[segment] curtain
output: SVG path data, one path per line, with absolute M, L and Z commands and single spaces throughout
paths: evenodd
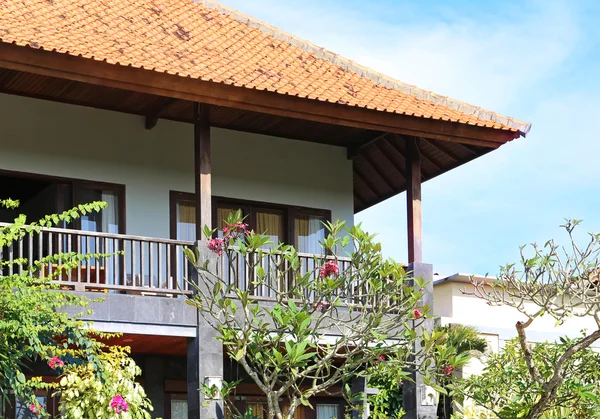
M 264 234 L 270 237 L 270 240 L 274 243 L 265 247 L 269 248 L 277 244 L 281 243 L 283 240 L 283 218 L 281 214 L 276 213 L 260 212 L 256 212 L 256 232 L 260 234 Z
M 322 254 L 322 249 L 319 243 L 324 240 L 325 230 L 323 223 L 325 221 L 323 217 L 315 216 L 297 216 L 294 221 L 295 233 L 295 243 L 299 252 L 313 254 Z
M 172 399 L 171 402 L 171 419 L 188 419 L 188 404 L 187 400 L 180 400 Z
M 118 198 L 117 194 L 113 191 L 101 191 L 101 200 L 108 204 L 106 208 L 102 210 L 101 223 L 101 230 L 102 232 L 118 234 L 119 232 L 119 222 L 118 218 L 119 206 Z
M 265 407 L 263 403 L 247 403 L 247 411 L 252 411 L 252 416 L 260 419 L 264 419 L 265 417 Z
M 188 201 L 178 201 L 177 204 L 176 218 L 177 228 L 177 240 L 194 241 L 196 238 L 196 218 L 195 203 Z
M 335 404 L 316 404 L 316 419 L 338 419 L 339 405 Z
M 119 225 L 118 218 L 119 206 L 117 194 L 113 191 L 101 191 L 101 200 L 107 203 L 107 207 L 102 210 L 101 217 L 101 232 L 119 234 Z M 115 272 L 118 268 L 116 260 L 116 257 L 109 257 L 98 262 L 102 265 L 104 265 L 104 270 L 103 274 L 106 282 L 112 285 L 116 277 Z M 107 254 L 113 254 L 119 250 L 115 246 L 115 240 L 107 240 L 106 242 L 108 247 L 106 249 L 102 248 L 101 251 Z M 101 247 L 105 247 L 103 242 L 101 242 Z

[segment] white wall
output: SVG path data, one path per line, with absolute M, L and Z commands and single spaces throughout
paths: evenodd
M 169 190 L 194 192 L 194 185 L 192 125 L 161 120 L 153 130 L 145 130 L 142 117 L 40 100 L 0 94 L 0 169 L 12 170 L 122 184 L 126 185 L 127 233 L 164 238 L 169 237 Z M 343 148 L 213 128 L 211 132 L 212 146 L 213 195 L 331 210 L 333 219 L 343 219 L 353 223 L 352 166 Z
M 517 336 L 515 327 L 516 321 L 525 321 L 526 317 L 512 307 L 504 306 L 488 306 L 483 299 L 473 296 L 464 294 L 463 290 L 469 292 L 474 288 L 470 283 L 448 282 L 434 285 L 434 313 L 441 316 L 443 324 L 453 323 L 469 325 L 476 327 L 485 335 L 493 335 L 498 336 L 500 348 L 506 340 Z M 578 337 L 582 329 L 595 330 L 597 326 L 592 317 L 581 318 L 575 317 L 569 319 L 557 327 L 555 319 L 547 315 L 535 320 L 527 329 L 528 339 L 533 342 L 554 341 L 561 336 Z M 531 312 L 535 310 L 534 305 L 530 303 L 529 307 Z

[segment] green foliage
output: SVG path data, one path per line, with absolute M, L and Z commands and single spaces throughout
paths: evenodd
M 151 418 L 149 411 L 153 410 L 144 390 L 140 384 L 135 382 L 135 377 L 141 375 L 141 370 L 122 348 L 112 347 L 110 351 L 100 354 L 100 359 L 103 365 L 102 374 L 98 375 L 93 364 L 84 364 L 67 369 L 61 378 L 59 384 L 60 408 L 64 413 L 60 416 L 65 419 L 79 419 L 96 418 L 115 419 L 119 418 L 128 419 L 147 419 Z M 112 399 L 116 395 L 121 395 L 128 405 L 128 411 L 117 414 L 110 404 Z
M 269 417 L 292 418 L 297 405 L 311 406 L 308 398 L 341 384 L 347 390 L 346 381 L 357 375 L 366 374 L 366 366 L 372 365 L 383 357 L 395 359 L 400 369 L 411 366 L 409 359 L 417 334 L 415 330 L 426 320 L 429 308 L 420 304 L 424 284 L 422 278 L 412 278 L 401 265 L 382 256 L 380 244 L 358 226 L 348 228 L 341 222 L 325 224 L 329 233 L 322 243 L 322 254 L 314 257 L 314 270 L 301 267 L 299 255 L 294 247 L 281 243 L 266 251 L 263 247 L 271 242 L 268 237 L 247 230 L 239 212 L 226 219 L 227 235 L 224 240 L 212 239 L 206 245 L 218 254 L 224 253 L 231 265 L 231 278 L 221 277 L 210 259 L 198 252 L 187 251 L 186 256 L 196 266 L 199 278 L 195 296 L 187 302 L 199 309 L 203 317 L 216 331 L 228 354 L 239 363 L 267 397 Z M 433 335 L 424 335 L 420 355 L 431 351 L 437 341 Z M 233 263 L 240 259 L 246 260 L 245 278 L 235 277 L 241 274 Z M 273 301 L 269 304 L 259 304 L 255 291 L 259 289 Z M 285 396 L 290 398 L 289 412 L 281 412 L 278 399 Z M 436 373 L 425 369 L 426 380 L 433 382 Z M 235 285 L 246 281 L 250 282 L 244 290 Z M 216 230 L 203 229 L 209 239 Z M 338 257 L 346 253 L 350 259 L 344 262 Z M 343 395 L 350 399 L 348 392 L 343 390 Z
M 101 254 L 60 253 L 48 256 L 40 260 L 17 259 L 11 260 L 0 259 L 0 372 L 0 399 L 12 396 L 39 410 L 38 417 L 43 418 L 48 416 L 37 404 L 34 394 L 36 390 L 62 391 L 64 412 L 61 416 L 68 418 L 111 417 L 107 415 L 87 415 L 88 410 L 97 408 L 102 397 L 107 397 L 111 391 L 120 391 L 134 409 L 131 418 L 145 418 L 150 416 L 143 409 L 150 409 L 147 400 L 143 398 L 143 390 L 132 380 L 139 371 L 125 353 L 116 348 L 108 353 L 104 352 L 106 348 L 96 337 L 108 338 L 114 335 L 93 331 L 79 319 L 82 313 L 91 313 L 87 308 L 90 301 L 86 298 L 71 292 L 61 292 L 55 280 L 64 272 L 77 267 L 79 263 L 105 257 Z M 87 213 L 99 211 L 107 205 L 101 201 L 88 204 L 83 204 L 60 214 L 49 215 L 28 224 L 25 215 L 19 215 L 12 224 L 0 228 L 0 248 L 18 245 L 19 240 L 33 237 L 39 234 L 44 227 L 50 227 L 69 222 Z M 37 362 L 46 362 L 59 373 L 66 374 L 62 384 L 45 383 L 38 377 L 25 378 L 30 374 L 29 366 Z M 18 201 L 0 199 L 0 207 L 18 209 Z M 48 276 L 42 266 L 54 265 L 53 273 Z M 81 310 L 80 315 L 73 315 L 74 310 Z M 102 391 L 90 391 L 99 388 L 101 383 Z
M 531 378 L 518 339 L 512 339 L 499 353 L 490 355 L 486 362 L 483 374 L 476 376 L 472 376 L 457 383 L 454 387 L 454 393 L 470 398 L 480 405 L 496 413 L 499 418 L 520 418 L 527 417 L 544 392 L 543 386 Z M 600 417 L 600 354 L 589 348 L 578 352 L 565 363 L 564 381 L 548 408 L 547 417 L 560 417 L 560 409 L 568 409 L 569 418 L 593 418 Z M 543 379 L 547 380 L 552 376 L 557 360 L 576 340 L 561 338 L 560 342 L 552 343 L 544 342 L 533 346 L 533 358 Z

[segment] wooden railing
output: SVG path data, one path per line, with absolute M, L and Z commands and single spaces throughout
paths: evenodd
M 250 291 L 251 296 L 258 299 L 273 300 L 277 292 L 288 293 L 296 286 L 295 280 L 300 275 L 310 274 L 313 280 L 317 280 L 320 272 L 319 267 L 327 260 L 333 260 L 332 256 L 326 258 L 305 253 L 299 253 L 299 269 L 293 273 L 288 263 L 280 254 L 274 254 L 265 249 L 260 257 L 258 254 L 247 254 L 244 259 L 239 255 L 234 253 L 231 258 L 224 252 L 221 257 L 221 264 L 223 271 L 223 278 L 226 283 L 231 284 L 244 291 Z M 336 258 L 341 273 L 350 268 L 351 260 L 345 256 Z M 268 282 L 263 282 L 258 285 L 256 268 L 252 273 L 252 265 L 261 266 L 265 273 L 265 278 Z M 348 290 L 347 295 L 352 295 L 355 290 Z
M 190 267 L 182 252 L 185 247 L 194 247 L 194 242 L 115 234 L 92 232 L 59 228 L 43 228 L 40 233 L 27 234 L 11 245 L 0 248 L 0 259 L 11 262 L 20 259 L 26 259 L 31 262 L 41 260 L 51 255 L 72 253 L 83 254 L 106 254 L 106 257 L 78 261 L 74 269 L 64 269 L 60 272 L 55 271 L 65 262 L 60 260 L 43 264 L 33 275 L 40 277 L 53 276 L 62 288 L 81 290 L 111 290 L 143 295 L 173 295 L 191 292 L 186 279 L 190 279 Z M 10 263 L 4 268 L 7 274 L 25 274 L 28 264 L 16 264 Z M 5 223 L 0 223 L 0 228 L 9 226 Z

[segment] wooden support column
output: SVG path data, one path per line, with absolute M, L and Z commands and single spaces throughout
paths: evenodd
M 194 121 L 195 185 L 196 209 L 196 240 L 202 240 L 202 228 L 205 226 L 211 227 L 212 212 L 211 203 L 212 196 L 211 191 L 211 151 L 210 128 L 210 109 L 209 105 L 195 102 L 193 106 Z
M 421 198 L 421 157 L 419 147 L 419 139 L 414 137 L 406 137 L 407 163 L 407 216 L 408 238 L 408 263 L 422 263 L 422 221 Z

